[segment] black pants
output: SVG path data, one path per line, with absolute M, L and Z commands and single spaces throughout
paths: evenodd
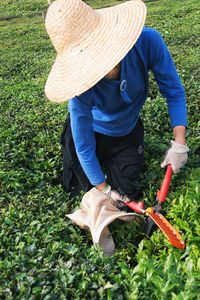
M 140 175 L 144 170 L 144 130 L 142 120 L 139 119 L 134 129 L 127 135 L 123 137 L 111 137 L 99 133 L 95 133 L 96 143 L 96 154 L 103 171 L 105 172 L 106 182 L 114 189 L 118 191 L 122 194 L 128 195 L 133 200 L 138 198 L 139 192 L 135 185 L 136 181 L 140 181 Z M 71 192 L 71 196 L 79 195 L 80 191 L 85 192 L 92 188 L 92 186 L 85 174 L 79 162 L 75 149 L 70 126 L 70 118 L 68 114 L 61 136 L 61 141 L 63 152 L 63 187 L 66 192 Z

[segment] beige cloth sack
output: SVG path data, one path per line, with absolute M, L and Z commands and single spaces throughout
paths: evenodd
M 132 221 L 136 217 L 142 218 L 138 214 L 134 213 L 127 213 L 119 210 L 116 206 L 116 202 L 108 197 L 102 192 L 99 191 L 95 188 L 93 188 L 85 194 L 82 199 L 80 209 L 76 210 L 74 213 L 65 215 L 78 225 L 83 228 L 91 232 L 92 238 L 94 244 L 99 244 L 103 249 L 105 255 L 112 255 L 115 249 L 115 245 L 113 239 L 109 230 L 107 226 L 111 223 L 118 218 L 121 220 L 128 222 Z

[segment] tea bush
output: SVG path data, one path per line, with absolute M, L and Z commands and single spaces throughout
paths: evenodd
M 67 219 L 65 215 L 79 207 L 81 198 L 77 197 L 72 199 L 62 190 L 62 156 L 59 140 L 63 124 L 67 114 L 67 103 L 55 104 L 48 102 L 44 94 L 44 85 L 56 55 L 55 51 L 45 31 L 44 22 L 41 17 L 41 11 L 48 9 L 46 0 L 29 1 L 6 0 L 0 4 L 0 38 L 1 42 L 0 53 L 1 57 L 0 80 L 1 87 L 0 176 L 1 187 L 0 202 L 1 217 L 0 222 L 0 299 L 7 299 L 158 299 L 187 300 L 200 299 L 200 260 L 199 256 L 200 232 L 199 192 L 200 188 L 200 125 L 199 116 L 200 98 L 199 71 L 200 23 L 199 0 L 174 0 L 146 1 L 148 12 L 146 25 L 157 29 L 163 36 L 170 50 L 187 94 L 189 125 L 187 131 L 187 143 L 190 149 L 188 163 L 179 173 L 173 176 L 168 196 L 163 206 L 163 212 L 170 221 L 181 233 L 186 241 L 186 250 L 180 250 L 173 247 L 158 229 L 150 237 L 144 238 L 138 227 L 118 221 L 111 225 L 111 230 L 116 243 L 116 253 L 111 257 L 104 257 L 101 250 L 95 250 L 89 233 L 84 231 Z M 141 114 L 145 125 L 145 145 L 146 171 L 140 184 L 143 192 L 142 199 L 146 205 L 154 205 L 156 201 L 156 194 L 160 187 L 165 171 L 159 167 L 172 135 L 165 101 L 161 96 L 151 74 L 150 79 L 151 87 L 149 95 Z M 100 1 L 90 0 L 89 3 L 96 8 L 120 3 L 120 1 L 108 0 Z

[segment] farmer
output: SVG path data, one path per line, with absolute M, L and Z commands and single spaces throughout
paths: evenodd
M 57 0 L 50 5 L 47 12 L 45 26 L 58 55 L 47 80 L 45 90 L 47 97 L 54 102 L 62 102 L 69 99 L 69 113 L 60 139 L 63 147 L 63 165 L 64 189 L 74 195 L 78 194 L 82 190 L 86 192 L 94 186 L 114 200 L 127 196 L 129 200 L 138 199 L 138 191 L 134 182 L 140 180 L 140 175 L 144 169 L 144 131 L 140 111 L 148 95 L 149 86 L 148 77 L 148 70 L 152 71 L 161 93 L 167 100 L 168 110 L 174 137 L 161 165 L 163 167 L 171 164 L 173 172 L 177 173 L 182 166 L 186 163 L 188 148 L 185 143 L 185 132 L 187 124 L 187 114 L 185 92 L 169 52 L 160 34 L 153 29 L 144 27 L 146 12 L 146 8 L 143 2 L 139 0 L 132 0 L 112 7 L 95 10 L 80 0 Z

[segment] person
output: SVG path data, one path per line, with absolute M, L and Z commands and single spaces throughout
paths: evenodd
M 57 57 L 46 82 L 45 91 L 47 98 L 54 102 L 61 102 L 69 100 L 69 111 L 61 137 L 61 142 L 63 149 L 63 188 L 73 196 L 78 194 L 81 190 L 85 192 L 94 186 L 114 200 L 126 199 L 126 201 L 137 199 L 139 195 L 136 182 L 140 180 L 140 175 L 144 170 L 144 132 L 143 123 L 140 117 L 140 111 L 148 95 L 149 86 L 148 71 L 152 71 L 161 93 L 167 100 L 169 116 L 173 130 L 174 138 L 161 165 L 163 167 L 171 164 L 173 172 L 177 173 L 186 162 L 188 149 L 185 139 L 185 134 L 187 123 L 187 112 L 185 92 L 170 54 L 164 41 L 159 33 L 155 30 L 144 26 L 146 15 L 146 5 L 140 0 L 133 0 L 111 7 L 95 10 L 81 0 L 55 0 L 48 9 L 45 22 L 46 29 L 57 52 Z

